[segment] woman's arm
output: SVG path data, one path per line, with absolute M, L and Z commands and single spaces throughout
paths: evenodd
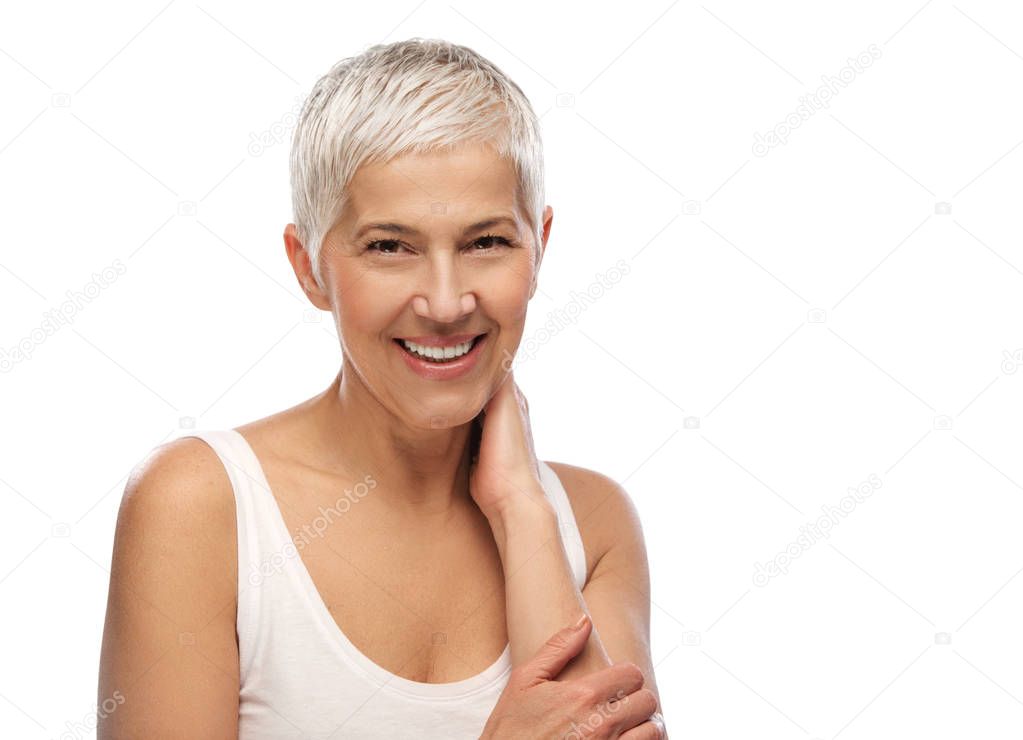
M 200 439 L 184 438 L 159 447 L 131 473 L 118 514 L 99 676 L 99 703 L 113 696 L 119 703 L 112 713 L 102 713 L 97 730 L 99 739 L 157 737 L 222 738 L 237 735 L 238 689 L 238 655 L 235 634 L 237 553 L 234 503 L 229 479 L 214 452 Z
M 648 562 L 640 518 L 628 493 L 615 480 L 594 471 L 559 463 L 552 463 L 570 496 L 578 523 L 589 548 L 594 552 L 596 559 L 582 594 L 608 655 L 615 663 L 626 661 L 636 664 L 644 673 L 644 686 L 658 696 L 650 647 L 650 623 L 651 593 Z M 571 676 L 574 669 L 570 664 L 567 675 Z M 662 707 L 658 698 L 658 713 Z
M 592 626 L 581 650 L 556 676 L 568 683 L 602 681 L 595 674 L 606 676 L 613 661 L 628 673 L 654 683 L 649 648 L 649 578 L 639 519 L 623 489 L 608 477 L 579 468 L 559 465 L 556 472 L 567 492 L 589 556 L 596 555 L 595 565 L 582 591 L 575 585 L 554 509 L 543 487 L 530 428 L 528 402 L 510 371 L 482 412 L 477 460 L 471 464 L 470 493 L 491 526 L 504 571 L 507 624 L 513 668 L 525 665 L 550 636 L 589 610 Z M 647 695 L 629 708 L 655 708 L 660 705 L 654 688 L 645 688 Z M 610 640 L 606 649 L 600 632 L 605 630 Z M 580 513 L 579 501 L 586 502 L 587 512 Z M 619 682 L 621 670 L 611 669 Z
M 551 635 L 565 625 L 572 624 L 588 610 L 583 595 L 575 583 L 559 529 L 556 512 L 541 490 L 524 499 L 522 506 L 510 506 L 489 518 L 501 559 L 505 576 L 506 619 L 513 667 L 528 661 Z M 570 669 L 574 675 L 585 675 L 612 665 L 603 647 L 594 622 L 588 641 L 580 652 L 562 672 L 566 677 Z
M 640 521 L 628 494 L 614 480 L 593 471 L 558 463 L 551 463 L 571 498 L 576 517 L 596 564 L 581 592 L 575 585 L 553 508 L 537 506 L 535 496 L 523 497 L 521 508 L 509 507 L 490 521 L 505 569 L 507 618 L 513 666 L 525 661 L 561 626 L 572 623 L 585 610 L 591 615 L 593 628 L 585 648 L 558 676 L 559 680 L 585 676 L 614 663 L 632 662 L 644 673 L 644 686 L 658 696 L 649 648 L 650 590 L 647 558 Z

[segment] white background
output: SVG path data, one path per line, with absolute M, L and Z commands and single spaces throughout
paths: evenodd
M 532 339 L 553 311 L 576 310 L 576 320 L 543 340 L 515 374 L 530 401 L 539 455 L 610 474 L 630 491 L 643 520 L 653 579 L 653 655 L 668 725 L 674 738 L 1008 738 L 1023 726 L 1023 538 L 1023 405 L 1023 178 L 1023 15 L 1015 4 L 991 2 L 749 3 L 628 2 L 615 7 L 580 3 L 168 3 L 24 3 L 0 10 L 0 349 L 26 343 L 33 353 L 0 373 L 0 727 L 5 738 L 83 737 L 94 702 L 114 521 L 127 473 L 150 449 L 187 428 L 228 428 L 285 408 L 324 389 L 341 359 L 332 324 L 308 308 L 287 262 L 281 233 L 291 218 L 287 161 L 294 107 L 332 63 L 376 43 L 430 35 L 469 45 L 491 59 L 521 85 L 542 117 L 553 230 L 524 336 Z M 881 55 L 760 157 L 752 146 L 872 43 Z M 45 316 L 115 263 L 125 267 L 49 337 L 39 333 Z M 620 259 L 630 271 L 580 312 L 578 300 Z M 839 510 L 827 538 L 798 540 L 827 510 Z M 786 573 L 754 583 L 755 572 L 790 549 Z M 844 496 L 863 483 L 871 494 L 840 509 Z

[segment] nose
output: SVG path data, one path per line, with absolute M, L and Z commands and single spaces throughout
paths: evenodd
M 476 310 L 476 296 L 466 285 L 458 267 L 442 255 L 438 255 L 436 259 L 431 260 L 426 277 L 413 298 L 412 305 L 416 314 L 424 318 L 440 323 L 454 323 Z

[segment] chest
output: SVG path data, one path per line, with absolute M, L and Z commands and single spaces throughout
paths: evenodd
M 497 659 L 507 643 L 503 568 L 488 525 L 482 515 L 468 508 L 447 521 L 424 524 L 387 514 L 384 508 L 367 498 L 348 506 L 324 505 L 335 498 L 330 492 L 340 490 L 336 481 L 326 486 L 297 489 L 293 477 L 266 472 L 285 523 L 304 566 L 338 629 L 370 660 L 395 675 L 415 681 L 434 683 L 457 681 L 481 673 Z

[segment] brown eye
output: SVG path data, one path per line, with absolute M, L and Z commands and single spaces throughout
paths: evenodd
M 489 234 L 478 238 L 473 244 L 476 245 L 484 245 L 487 249 L 478 249 L 473 251 L 486 251 L 494 246 L 494 242 L 497 242 L 497 246 L 511 246 L 511 243 L 505 238 L 497 235 Z
M 393 254 L 396 252 L 390 251 L 390 247 L 401 247 L 400 243 L 394 240 L 377 240 L 368 243 L 364 248 L 368 251 L 377 251 L 383 254 Z

